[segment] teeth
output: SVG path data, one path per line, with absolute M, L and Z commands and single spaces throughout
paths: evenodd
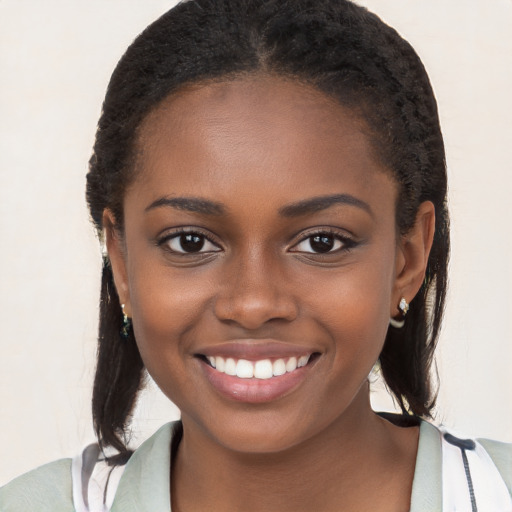
M 225 363 L 225 367 L 224 372 L 225 373 L 232 376 L 236 375 L 236 363 L 234 359 L 230 358 L 228 358 Z M 216 360 L 217 362 L 217 357 Z
M 290 372 L 296 369 L 297 367 L 298 361 L 297 363 L 297 358 L 293 357 L 289 359 L 286 364 L 286 372 Z
M 273 362 L 269 359 L 254 361 L 250 361 L 242 359 L 238 360 L 231 358 L 225 359 L 219 356 L 210 356 L 207 358 L 213 368 L 222 373 L 244 379 L 256 378 L 263 380 L 269 379 L 275 376 L 280 376 L 295 370 L 306 365 L 310 359 L 310 355 L 306 355 L 298 358 L 292 357 L 286 359 L 282 358 L 278 359 Z
M 297 365 L 299 368 L 305 366 L 308 362 L 310 357 L 309 355 L 307 356 L 303 356 L 298 359 L 298 361 Z
M 216 357 L 212 359 L 216 360 L 215 361 L 215 364 L 212 364 L 213 367 L 217 369 L 221 372 L 225 372 L 225 360 L 221 357 Z
M 254 368 L 253 364 L 249 361 L 241 359 L 237 362 L 236 367 L 236 373 L 237 377 L 242 378 L 252 378 L 254 375 Z
M 256 362 L 254 366 L 254 377 L 260 379 L 270 379 L 273 375 L 273 366 L 271 361 L 267 359 L 268 360 L 261 360 Z
M 286 372 L 286 364 L 284 360 L 285 359 L 277 359 L 273 364 L 273 375 L 276 376 L 284 375 Z

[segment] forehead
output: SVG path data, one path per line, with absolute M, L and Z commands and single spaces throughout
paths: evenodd
M 357 183 L 358 187 L 371 188 L 373 171 L 387 171 L 375 156 L 365 123 L 352 111 L 310 85 L 281 77 L 256 75 L 231 80 L 188 86 L 170 96 L 144 120 L 139 130 L 137 144 L 139 184 L 165 180 L 169 188 L 184 188 L 175 192 L 200 195 L 222 185 L 240 183 L 239 192 L 251 185 L 251 177 L 255 185 L 264 180 L 274 191 L 279 188 L 302 184 L 309 189 L 311 195 L 325 193 L 325 188 L 340 178 Z

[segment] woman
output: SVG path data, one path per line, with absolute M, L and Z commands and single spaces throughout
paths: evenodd
M 117 469 L 125 467 L 112 510 L 228 510 L 318 509 L 327 510 L 439 510 L 448 493 L 441 494 L 441 433 L 418 418 L 428 418 L 435 401 L 429 372 L 443 310 L 449 242 L 444 151 L 434 97 L 423 66 L 410 46 L 377 18 L 349 2 L 214 2 L 206 0 L 181 4 L 149 27 L 130 47 L 114 72 L 106 97 L 88 177 L 87 196 L 92 217 L 109 250 L 103 272 L 98 364 L 93 399 L 93 413 L 100 447 L 118 450 L 109 460 Z M 165 427 L 130 457 L 124 437 L 145 369 L 182 412 L 182 422 Z M 63 461 L 15 482 L 0 493 L 5 510 L 17 510 L 20 488 L 40 488 L 45 504 L 52 495 L 52 510 L 67 509 L 71 499 L 69 462 Z M 369 405 L 367 376 L 378 360 L 387 383 L 405 415 L 385 418 L 374 414 Z M 500 481 L 501 503 L 510 497 L 497 469 L 510 481 L 510 447 L 489 443 L 490 467 Z M 465 461 L 482 446 L 447 437 Z M 471 478 L 467 478 L 469 506 L 476 507 Z M 84 493 L 77 489 L 73 488 L 75 507 Z

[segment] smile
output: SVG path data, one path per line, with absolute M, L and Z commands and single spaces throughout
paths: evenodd
M 320 357 L 320 353 L 315 351 L 305 352 L 304 348 L 285 346 L 281 344 L 231 344 L 224 346 L 220 349 L 208 348 L 202 353 L 197 353 L 195 357 L 201 362 L 200 367 L 205 378 L 216 392 L 231 400 L 255 404 L 269 402 L 283 397 L 294 391 L 306 380 Z
M 284 375 L 293 372 L 299 368 L 306 366 L 310 359 L 311 354 L 307 354 L 299 357 L 278 358 L 273 361 L 269 358 L 253 361 L 242 359 L 226 358 L 219 356 L 208 356 L 206 359 L 212 368 L 221 373 L 231 376 L 235 376 L 241 379 L 256 379 L 265 380 Z

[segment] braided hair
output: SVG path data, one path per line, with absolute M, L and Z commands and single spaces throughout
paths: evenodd
M 185 84 L 230 79 L 249 74 L 273 74 L 308 83 L 353 110 L 367 122 L 374 150 L 399 187 L 396 215 L 397 230 L 404 235 L 412 228 L 420 203 L 429 199 L 435 206 L 436 228 L 425 279 L 417 296 L 412 300 L 406 324 L 402 329 L 389 328 L 380 359 L 383 377 L 404 413 L 429 417 L 437 396 L 431 378 L 433 355 L 440 328 L 446 292 L 449 248 L 449 226 L 446 199 L 447 186 L 444 147 L 434 95 L 425 69 L 412 47 L 374 14 L 347 0 L 194 0 L 180 3 L 145 29 L 125 52 L 112 75 L 105 98 L 87 178 L 87 199 L 92 219 L 101 238 L 103 210 L 108 208 L 113 212 L 119 231 L 123 230 L 123 198 L 126 188 L 135 178 L 134 149 L 138 126 L 166 98 Z M 115 447 L 123 457 L 129 453 L 126 446 L 130 416 L 145 377 L 143 364 L 131 330 L 128 340 L 121 340 L 122 314 L 109 263 L 106 258 L 103 266 L 97 363 L 92 404 L 95 430 L 101 445 Z

